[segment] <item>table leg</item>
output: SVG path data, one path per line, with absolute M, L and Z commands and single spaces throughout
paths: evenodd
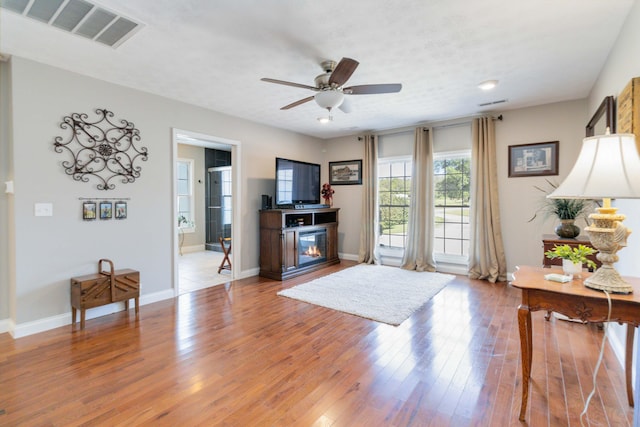
M 632 378 L 633 345 L 634 341 L 635 326 L 627 323 L 626 347 L 625 358 L 625 368 L 626 382 L 628 402 L 631 407 L 635 406 L 634 405 Z
M 524 421 L 529 397 L 529 383 L 531 371 L 532 353 L 532 337 L 531 314 L 528 306 L 521 304 L 518 309 L 518 322 L 521 346 L 522 368 L 522 395 L 521 408 L 519 418 L 520 421 Z
M 72 325 L 76 323 L 76 319 L 77 317 L 76 312 L 77 314 L 77 310 L 76 308 L 72 306 Z

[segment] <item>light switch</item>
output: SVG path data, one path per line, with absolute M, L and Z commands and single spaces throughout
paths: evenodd
M 35 216 L 53 216 L 53 207 L 52 203 L 35 203 L 34 212 Z

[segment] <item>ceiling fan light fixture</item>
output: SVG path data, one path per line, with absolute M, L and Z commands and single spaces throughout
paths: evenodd
M 487 91 L 495 88 L 498 84 L 498 80 L 488 80 L 479 84 L 478 87 L 482 90 Z
M 326 90 L 318 93 L 314 97 L 317 104 L 321 107 L 327 109 L 331 109 L 340 106 L 344 100 L 344 95 L 341 91 L 335 90 Z

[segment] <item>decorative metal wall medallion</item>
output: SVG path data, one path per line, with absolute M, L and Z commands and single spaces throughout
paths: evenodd
M 62 162 L 65 172 L 75 180 L 85 182 L 89 182 L 91 175 L 99 180 L 97 187 L 100 190 L 110 190 L 115 188 L 115 184 L 110 181 L 120 179 L 122 183 L 133 183 L 141 174 L 141 167 L 137 163 L 148 160 L 147 147 L 136 148 L 136 143 L 140 141 L 140 131 L 135 128 L 133 123 L 126 120 L 120 120 L 120 126 L 112 122 L 113 113 L 105 109 L 95 109 L 98 119 L 94 121 L 88 121 L 88 115 L 84 113 L 73 113 L 69 116 L 64 117 L 60 127 L 70 132 L 67 139 L 61 136 L 55 137 L 54 148 L 57 153 L 69 152 L 72 160 Z

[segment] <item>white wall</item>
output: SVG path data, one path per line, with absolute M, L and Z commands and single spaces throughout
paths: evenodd
M 11 180 L 13 175 L 10 159 L 12 155 L 10 142 L 11 138 L 11 121 L 10 108 L 11 102 L 10 79 L 10 67 L 8 63 L 0 61 L 0 216 L 5 218 L 0 224 L 0 333 L 8 329 L 7 321 L 12 315 L 13 287 L 11 286 L 14 270 L 12 261 L 13 257 L 9 249 L 9 244 L 13 234 L 13 217 L 11 213 L 12 203 L 12 196 L 5 193 L 5 182 Z
M 184 129 L 240 142 L 242 146 L 241 171 L 242 198 L 241 242 L 235 246 L 242 256 L 238 276 L 257 269 L 259 256 L 258 219 L 261 193 L 272 194 L 274 185 L 274 157 L 279 156 L 311 161 L 323 157 L 321 140 L 273 128 L 79 75 L 14 56 L 11 60 L 11 86 L 13 98 L 10 111 L 2 111 L 3 117 L 11 117 L 14 178 L 16 192 L 7 216 L 15 215 L 15 239 L 10 239 L 8 259 L 15 255 L 15 279 L 0 283 L 0 297 L 8 299 L 15 307 L 15 314 L 10 314 L 13 328 L 45 329 L 51 325 L 39 324 L 52 319 L 69 323 L 69 277 L 95 272 L 99 258 L 111 258 L 117 268 L 132 268 L 141 271 L 142 298 L 173 296 L 172 238 L 176 228 L 172 222 L 172 128 Z M 64 132 L 59 126 L 63 117 L 75 112 L 92 114 L 96 108 L 105 108 L 114 112 L 116 118 L 131 120 L 140 131 L 142 145 L 149 149 L 149 160 L 142 163 L 141 177 L 133 184 L 117 184 L 114 191 L 102 192 L 95 188 L 95 182 L 83 183 L 75 181 L 65 174 L 60 162 L 67 159 L 53 150 L 53 139 Z M 127 221 L 82 221 L 79 197 L 129 197 Z M 34 217 L 33 211 L 35 202 L 53 203 L 53 217 Z M 9 294 L 15 288 L 15 298 Z
M 338 247 L 341 258 L 357 260 L 359 250 L 361 217 L 362 213 L 362 185 L 333 185 L 332 187 L 335 192 L 333 196 L 333 207 L 339 208 Z M 323 182 L 328 182 L 328 163 L 331 162 L 363 159 L 364 153 L 363 141 L 359 141 L 357 135 L 327 140 L 325 157 L 325 163 L 322 168 Z

